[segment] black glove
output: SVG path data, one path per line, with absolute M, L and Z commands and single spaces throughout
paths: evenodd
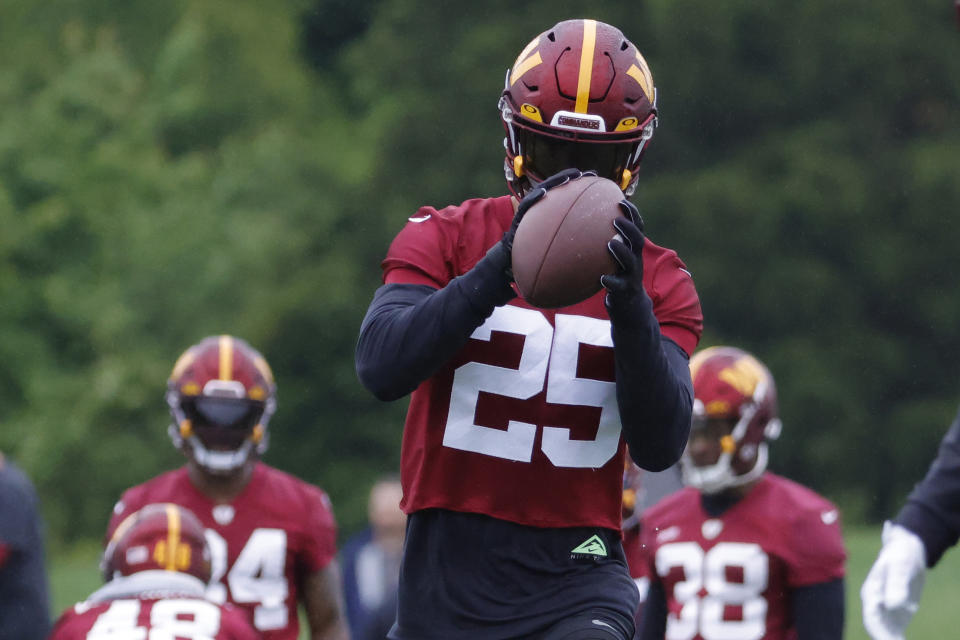
M 488 251 L 485 260 L 489 258 L 501 264 L 509 283 L 513 281 L 512 264 L 512 248 L 516 230 L 527 211 L 551 189 L 586 175 L 596 176 L 596 172 L 582 172 L 574 167 L 559 172 L 539 183 L 520 200 L 510 227 L 504 233 L 500 241 Z
M 618 271 L 614 274 L 601 276 L 601 285 L 607 289 L 607 309 L 628 303 L 640 294 L 645 294 L 643 287 L 643 267 L 642 252 L 645 242 L 644 223 L 635 205 L 625 199 L 619 203 L 625 217 L 616 218 L 613 223 L 623 242 L 613 239 L 608 242 L 608 249 L 619 266 Z

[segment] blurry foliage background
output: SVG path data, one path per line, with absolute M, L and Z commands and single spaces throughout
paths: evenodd
M 0 448 L 23 466 L 38 485 L 54 544 L 102 536 L 112 504 L 123 489 L 182 462 L 166 437 L 165 380 L 179 352 L 208 334 L 227 332 L 243 336 L 265 353 L 279 380 L 279 406 L 267 461 L 328 489 L 344 535 L 361 527 L 372 477 L 397 470 L 404 402 L 380 404 L 360 387 L 353 370 L 353 345 L 389 241 L 418 206 L 503 194 L 501 129 L 496 106 L 506 70 L 530 38 L 563 18 L 584 17 L 584 3 L 564 0 L 459 4 L 405 0 L 152 1 L 140 0 L 5 0 L 0 6 L 0 391 Z M 677 249 L 692 271 L 703 302 L 707 328 L 701 346 L 730 342 L 754 351 L 777 377 L 785 433 L 772 450 L 772 466 L 837 500 L 850 522 L 874 522 L 893 513 L 925 470 L 960 400 L 960 293 L 955 282 L 960 229 L 960 39 L 947 0 L 812 0 L 804 3 L 683 0 L 608 1 L 590 6 L 591 16 L 617 25 L 646 53 L 659 91 L 661 124 L 645 161 L 637 201 L 653 241 Z

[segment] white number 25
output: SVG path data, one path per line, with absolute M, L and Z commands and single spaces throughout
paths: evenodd
M 540 311 L 512 306 L 497 307 L 488 320 L 471 335 L 473 339 L 489 341 L 493 331 L 519 334 L 525 337 L 519 367 L 515 369 L 474 362 L 464 364 L 455 371 L 450 404 L 443 439 L 444 446 L 522 462 L 531 462 L 538 425 L 510 419 L 506 431 L 475 424 L 476 408 L 481 391 L 518 399 L 528 399 L 546 389 L 546 402 L 554 404 L 601 407 L 597 434 L 593 440 L 572 440 L 569 428 L 544 425 L 541 449 L 551 462 L 559 467 L 599 468 L 616 455 L 620 434 L 620 423 L 614 383 L 576 377 L 580 344 L 613 348 L 609 321 L 584 316 L 556 314 L 554 328 Z

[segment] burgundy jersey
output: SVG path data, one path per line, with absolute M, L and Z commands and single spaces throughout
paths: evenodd
M 95 604 L 79 603 L 62 614 L 48 640 L 96 640 L 102 638 L 149 638 L 160 637 L 182 640 L 259 640 L 262 636 L 254 629 L 243 611 L 228 604 L 218 605 L 203 599 L 184 597 L 164 598 L 137 598 L 119 599 Z
M 329 499 L 323 491 L 292 476 L 262 463 L 257 463 L 247 488 L 230 503 L 218 504 L 199 492 L 190 481 L 185 467 L 161 475 L 145 483 L 127 490 L 116 505 L 107 532 L 107 541 L 125 517 L 147 504 L 171 502 L 191 510 L 207 528 L 207 537 L 212 553 L 212 578 L 206 596 L 215 603 L 231 602 L 249 611 L 254 624 L 266 640 L 296 640 L 300 631 L 297 611 L 298 587 L 304 576 L 324 568 L 336 555 L 336 528 Z
M 602 291 L 582 302 L 562 309 L 537 309 L 519 297 L 496 309 L 458 353 L 412 393 L 403 437 L 401 469 L 404 497 L 401 505 L 407 513 L 431 507 L 478 513 L 530 526 L 547 527 L 597 526 L 620 529 L 624 450 L 614 380 L 614 359 L 610 326 Z M 383 265 L 385 283 L 424 284 L 439 288 L 470 270 L 501 237 L 515 215 L 510 196 L 491 199 L 475 199 L 439 211 L 422 207 L 393 241 Z M 696 346 L 702 329 L 702 314 L 693 282 L 676 253 L 648 242 L 643 251 L 644 283 L 662 332 L 690 354 Z
M 709 638 L 736 638 L 740 640 L 789 640 L 796 637 L 791 621 L 790 594 L 794 588 L 831 581 L 844 577 L 846 554 L 836 507 L 809 489 L 777 475 L 766 472 L 746 496 L 716 518 L 704 512 L 699 491 L 689 487 L 661 501 L 644 514 L 642 541 L 648 574 L 663 585 L 668 610 L 666 640 L 705 640 Z

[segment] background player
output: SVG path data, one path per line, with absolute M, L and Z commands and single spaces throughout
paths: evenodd
M 117 528 L 104 553 L 102 567 L 107 583 L 87 599 L 64 612 L 50 636 L 50 640 L 80 640 L 90 638 L 144 638 L 148 637 L 205 638 L 212 640 L 255 640 L 261 637 L 242 610 L 227 604 L 216 604 L 205 599 L 205 590 L 211 574 L 211 556 L 203 526 L 193 514 L 184 508 L 169 503 L 148 505 L 127 517 Z
M 895 519 L 884 524 L 882 536 L 883 546 L 861 588 L 862 611 L 864 626 L 874 640 L 903 640 L 907 626 L 918 609 L 927 568 L 935 566 L 946 550 L 956 544 L 960 533 L 960 415 L 957 416 L 941 442 L 938 453 L 924 478 L 913 490 Z
M 601 281 L 606 290 L 569 308 L 537 310 L 515 296 L 510 268 L 513 233 L 525 211 L 549 189 L 590 171 L 617 182 L 628 196 L 635 189 L 640 160 L 656 125 L 656 93 L 650 72 L 639 50 L 616 28 L 591 19 L 563 21 L 530 41 L 509 71 L 499 105 L 506 133 L 506 176 L 513 197 L 474 199 L 445 209 L 421 208 L 395 239 L 383 264 L 385 283 L 375 294 L 361 328 L 356 357 L 359 379 L 380 399 L 393 400 L 412 392 L 403 438 L 401 472 L 408 525 L 399 589 L 398 618 L 390 638 L 630 638 L 638 593 L 627 572 L 620 539 L 622 481 L 625 445 L 641 468 L 666 469 L 680 457 L 690 427 L 691 395 L 687 359 L 699 340 L 703 319 L 693 282 L 676 253 L 647 241 L 637 209 L 625 199 L 615 228 L 625 240 L 608 245 L 621 269 Z
M 188 349 L 177 361 L 168 383 L 167 400 L 174 422 L 169 429 L 172 439 L 187 457 L 186 465 L 127 490 L 117 504 L 106 535 L 108 540 L 125 516 L 152 502 L 173 502 L 192 510 L 206 527 L 212 551 L 213 573 L 208 595 L 215 602 L 230 601 L 248 610 L 257 629 L 269 640 L 296 640 L 299 629 L 297 601 L 304 603 L 312 639 L 347 639 L 335 543 L 335 523 L 328 497 L 322 490 L 258 461 L 268 442 L 267 426 L 276 406 L 276 389 L 271 371 L 262 355 L 241 339 L 225 335 L 209 337 Z
M 767 368 L 750 354 L 732 347 L 714 347 L 695 354 L 690 363 L 695 395 L 693 426 L 682 464 L 686 488 L 664 499 L 645 513 L 641 536 L 650 583 L 639 636 L 645 640 L 676 638 L 702 639 L 724 637 L 745 640 L 831 640 L 843 637 L 845 552 L 837 509 L 829 502 L 805 487 L 767 471 L 767 443 L 780 433 L 775 384 Z

